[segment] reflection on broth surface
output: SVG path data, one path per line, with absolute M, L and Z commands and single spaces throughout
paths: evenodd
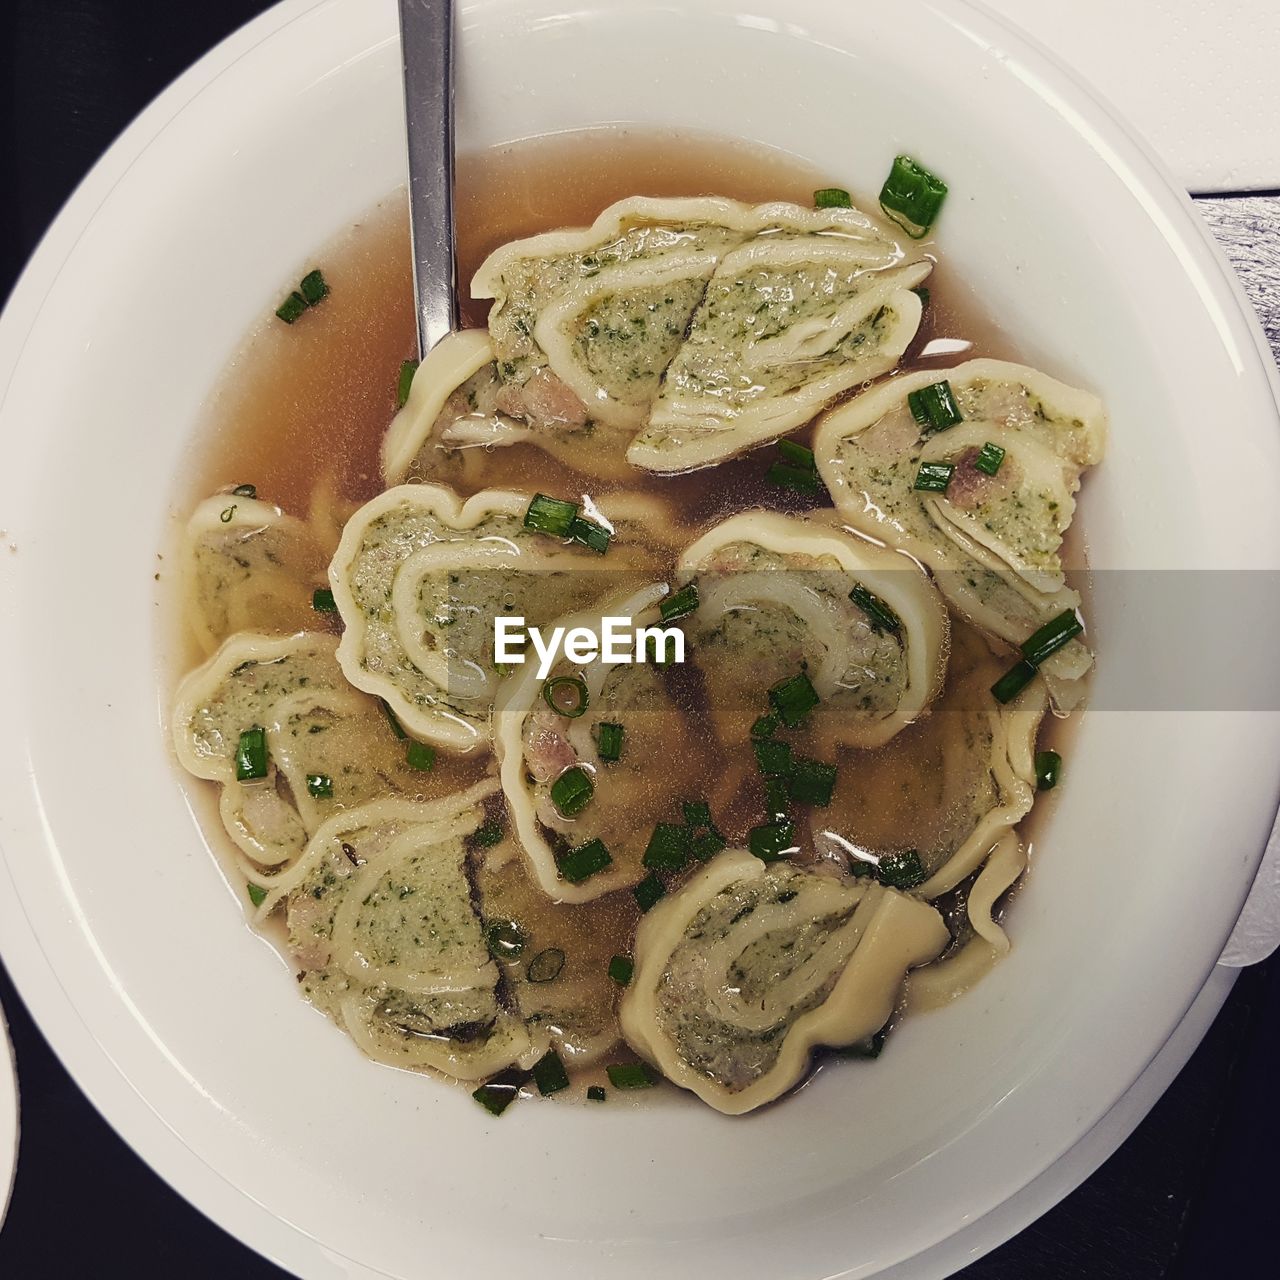
M 255 923 L 279 931 L 306 993 L 378 1060 L 482 1082 L 479 1099 L 497 1114 L 517 1091 L 593 1096 L 653 1083 L 656 1068 L 727 1112 L 750 1109 L 791 1085 L 819 1046 L 873 1056 L 908 985 L 913 1008 L 952 998 L 1008 949 L 994 906 L 1025 865 L 1026 828 L 1046 700 L 1042 680 L 1002 707 L 990 693 L 1011 657 L 947 606 L 914 561 L 848 530 L 803 449 L 781 456 L 769 442 L 691 472 L 650 474 L 616 456 L 601 465 L 599 429 L 551 451 L 544 441 L 420 450 L 401 489 L 387 488 L 380 453 L 415 339 L 406 201 L 396 194 L 303 265 L 321 268 L 331 293 L 289 326 L 268 318 L 228 366 L 176 499 L 188 530 L 179 663 L 185 672 L 173 726 L 184 766 L 216 785 L 237 890 L 246 881 Z M 652 135 L 622 129 L 524 142 L 458 160 L 459 279 L 467 283 L 494 249 L 550 229 L 588 225 L 625 197 L 723 196 L 747 206 L 791 200 L 800 228 L 827 177 L 782 154 L 695 135 Z M 583 694 L 573 716 L 556 707 L 531 667 L 495 662 L 490 618 L 505 610 L 540 624 L 658 608 L 667 588 L 694 590 L 686 664 L 617 666 L 561 658 L 551 676 Z M 943 371 L 974 357 L 1012 358 L 1008 345 L 928 242 L 909 242 L 877 218 L 864 234 L 929 275 L 921 320 L 898 368 Z M 528 530 L 523 514 L 535 492 L 568 500 L 609 549 Z M 833 229 L 763 233 L 773 264 L 819 255 L 858 215 L 835 209 Z M 828 263 L 805 283 L 845 307 L 889 284 Z M 672 331 L 675 348 L 705 323 L 707 265 Z M 512 411 L 501 361 L 485 374 L 502 423 Z M 484 327 L 489 304 L 465 299 L 465 324 Z M 810 425 L 758 435 L 814 443 Z M 298 650 L 277 639 L 302 629 L 318 634 Z M 1069 536 L 1060 557 L 1072 569 L 1083 563 Z

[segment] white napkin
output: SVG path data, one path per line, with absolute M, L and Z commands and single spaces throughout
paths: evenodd
M 1187 187 L 1194 192 L 1280 189 L 1280 2 L 1264 0 L 984 0 L 988 6 L 1019 25 L 1087 79 L 1144 134 Z

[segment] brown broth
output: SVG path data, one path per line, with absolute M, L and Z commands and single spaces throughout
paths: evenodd
M 229 363 L 194 443 L 175 503 L 181 513 L 210 492 L 251 480 L 261 496 L 296 514 L 305 514 L 316 486 L 327 480 L 341 498 L 360 504 L 382 490 L 377 451 L 395 408 L 394 394 L 401 363 L 415 353 L 415 327 L 406 199 L 394 193 L 308 262 L 322 266 L 332 294 L 293 327 L 267 316 Z M 459 158 L 458 170 L 459 279 L 466 283 L 486 254 L 502 243 L 552 227 L 587 224 L 609 203 L 628 195 L 722 195 L 753 202 L 782 199 L 808 204 L 813 190 L 832 179 L 783 153 L 693 134 L 659 134 L 617 128 L 537 139 Z M 974 294 L 944 262 L 929 279 L 930 303 L 904 367 L 942 367 L 979 355 L 1012 358 L 1010 341 L 981 311 Z M 648 478 L 644 486 L 671 500 L 691 538 L 726 515 L 758 504 L 796 512 L 812 502 L 765 485 L 758 453 L 718 465 L 711 485 L 703 473 Z M 603 496 L 610 486 L 573 473 L 538 449 L 520 445 L 487 453 L 482 469 L 484 486 Z M 629 952 L 636 916 L 630 893 L 621 893 L 591 909 L 553 909 L 526 926 L 543 941 L 557 938 L 569 921 L 593 919 L 592 928 L 616 931 L 616 951 Z M 895 776 L 908 779 L 919 768 L 911 744 L 927 732 L 917 725 L 864 761 L 891 790 Z M 754 770 L 748 783 L 718 795 L 725 835 L 742 841 L 760 805 Z M 225 845 L 212 802 L 204 810 L 213 844 Z M 485 306 L 462 299 L 467 324 L 484 324 Z M 178 674 L 196 661 L 186 642 L 174 645 Z M 1068 562 L 1083 564 L 1079 541 L 1071 539 Z M 1065 727 L 1056 722 L 1051 731 L 1060 751 Z M 1005 664 L 992 658 L 994 674 Z

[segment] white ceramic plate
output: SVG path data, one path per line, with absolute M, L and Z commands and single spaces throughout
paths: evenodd
M 551 1277 L 794 1277 L 940 1274 L 918 1256 L 1029 1184 L 1104 1116 L 1161 1048 L 1202 986 L 1239 910 L 1276 808 L 1280 724 L 1263 714 L 1090 712 L 1080 729 L 1058 811 L 1014 916 L 1015 955 L 966 999 L 904 1028 L 876 1068 L 825 1072 L 786 1104 L 741 1122 L 666 1091 L 647 1109 L 523 1106 L 492 1122 L 460 1091 L 370 1064 L 302 1002 L 268 946 L 247 932 L 176 783 L 161 731 L 155 556 L 171 517 L 165 497 L 216 372 L 304 255 L 403 179 L 395 15 L 391 0 L 291 0 L 228 41 L 167 92 L 112 149 L 56 222 L 0 322 L 0 513 L 0 681 L 7 731 L 0 738 L 0 938 L 13 976 L 53 1044 L 98 1106 L 148 1161 L 215 1220 L 306 1278 L 498 1274 L 500 1268 Z M 1278 568 L 1280 432 L 1261 340 L 1188 201 L 1091 96 L 994 20 L 955 0 L 867 9 L 821 0 L 590 3 L 569 13 L 549 0 L 480 0 L 464 7 L 460 135 L 464 147 L 614 119 L 697 126 L 790 149 L 868 189 L 900 148 L 934 159 L 952 182 L 943 246 L 1036 359 L 1101 391 L 1111 407 L 1115 437 L 1082 505 L 1095 564 L 1109 568 Z M 1093 616 L 1111 670 L 1123 670 L 1139 633 L 1114 594 Z
M 19 1134 L 18 1092 L 15 1062 L 3 1010 L 0 1008 L 0 1228 L 6 1216 L 16 1168 Z

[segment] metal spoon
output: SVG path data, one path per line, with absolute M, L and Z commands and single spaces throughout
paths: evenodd
M 426 355 L 440 340 L 459 328 L 454 223 L 453 38 L 454 0 L 399 0 L 408 143 L 410 215 L 420 358 Z

